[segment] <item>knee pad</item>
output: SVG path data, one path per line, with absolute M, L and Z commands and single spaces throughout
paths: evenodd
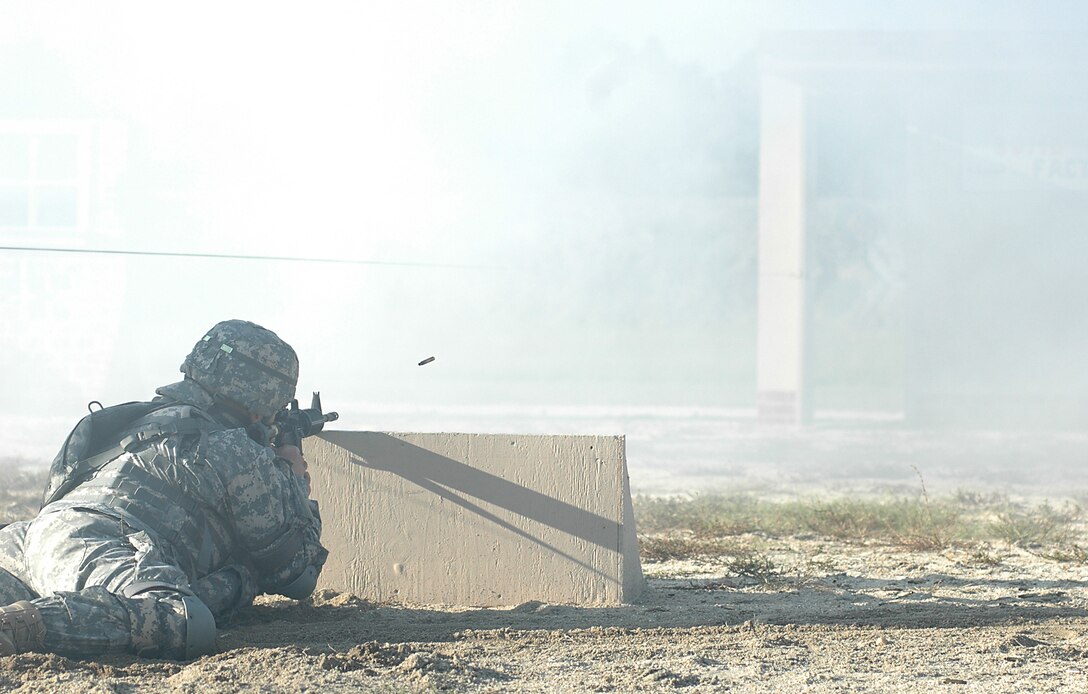
M 186 632 L 185 659 L 189 660 L 214 652 L 216 633 L 216 625 L 214 617 L 210 610 L 200 599 L 191 596 L 181 597 L 186 624 Z
M 318 572 L 317 568 L 311 565 L 307 567 L 298 577 L 286 585 L 276 589 L 277 593 L 286 597 L 298 600 L 303 600 L 310 596 L 316 587 L 317 583 Z
M 131 648 L 137 655 L 148 655 L 180 660 L 189 660 L 214 651 L 216 632 L 215 620 L 210 610 L 200 599 L 190 595 L 176 593 L 163 595 L 161 590 L 126 599 L 131 621 Z
M 153 581 L 145 581 L 141 582 L 136 582 L 126 585 L 121 591 L 122 596 L 128 598 L 133 598 L 145 593 L 167 591 L 171 593 L 178 593 L 184 596 L 192 595 L 192 591 L 187 588 L 182 587 L 172 583 Z

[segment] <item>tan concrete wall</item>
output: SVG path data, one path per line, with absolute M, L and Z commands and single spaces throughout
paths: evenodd
M 320 503 L 324 525 L 323 541 L 331 553 L 318 585 L 376 600 L 484 606 L 514 605 L 531 600 L 570 604 L 616 604 L 633 600 L 644 589 L 622 436 L 547 436 L 354 432 L 326 432 L 305 442 L 315 497 Z

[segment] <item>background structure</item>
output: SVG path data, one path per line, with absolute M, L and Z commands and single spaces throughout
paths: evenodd
M 1088 298 L 1088 283 L 1076 264 L 1084 255 L 1085 160 L 1084 9 L 1075 3 L 917 3 L 905 8 L 844 1 L 813 3 L 682 3 L 666 13 L 655 3 L 551 3 L 546 7 L 425 3 L 377 9 L 332 2 L 303 12 L 194 5 L 184 14 L 122 2 L 8 7 L 0 18 L 0 373 L 0 432 L 12 455 L 41 460 L 92 398 L 108 403 L 150 396 L 151 386 L 171 381 L 188 346 L 212 323 L 229 316 L 255 320 L 280 332 L 303 355 L 302 389 L 320 389 L 348 427 L 367 429 L 627 433 L 632 464 L 649 458 L 644 440 L 685 436 L 674 424 L 697 416 L 717 422 L 892 422 L 907 427 L 1080 430 L 1088 409 L 1088 323 L 1075 310 Z M 295 261 L 70 254 L 19 250 L 15 247 L 288 257 Z

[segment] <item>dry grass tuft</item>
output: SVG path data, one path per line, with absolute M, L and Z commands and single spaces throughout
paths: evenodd
M 917 497 L 851 498 L 768 501 L 749 495 L 703 495 L 692 497 L 635 497 L 636 511 L 646 560 L 651 561 L 710 555 L 732 555 L 723 539 L 749 534 L 780 538 L 812 535 L 848 543 L 875 543 L 921 551 L 934 551 L 951 547 L 978 548 L 979 563 L 994 561 L 988 542 L 1003 542 L 1025 548 L 1050 547 L 1049 557 L 1063 561 L 1075 561 L 1088 552 L 1079 546 L 1081 509 L 1071 504 L 1057 508 L 1045 504 L 1034 506 L 1015 505 L 1003 496 L 960 493 L 946 498 L 930 499 L 924 492 Z
M 1030 509 L 1010 508 L 997 513 L 997 519 L 993 524 L 993 531 L 1000 538 L 1014 545 L 1025 548 L 1034 548 L 1049 544 L 1070 544 L 1076 535 L 1073 527 L 1082 517 L 1081 509 L 1073 504 L 1067 504 L 1059 509 L 1046 504 Z
M 751 550 L 747 550 L 730 559 L 726 564 L 726 568 L 729 573 L 740 577 L 751 579 L 763 585 L 772 585 L 784 576 L 773 560 L 767 555 Z

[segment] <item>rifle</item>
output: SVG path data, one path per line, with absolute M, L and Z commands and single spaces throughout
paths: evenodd
M 276 447 L 291 445 L 298 447 L 301 452 L 303 438 L 315 435 L 321 431 L 325 423 L 338 420 L 338 412 L 323 412 L 319 392 L 313 392 L 311 407 L 306 409 L 300 409 L 298 399 L 293 399 L 287 408 L 278 411 L 274 418 L 272 444 Z

